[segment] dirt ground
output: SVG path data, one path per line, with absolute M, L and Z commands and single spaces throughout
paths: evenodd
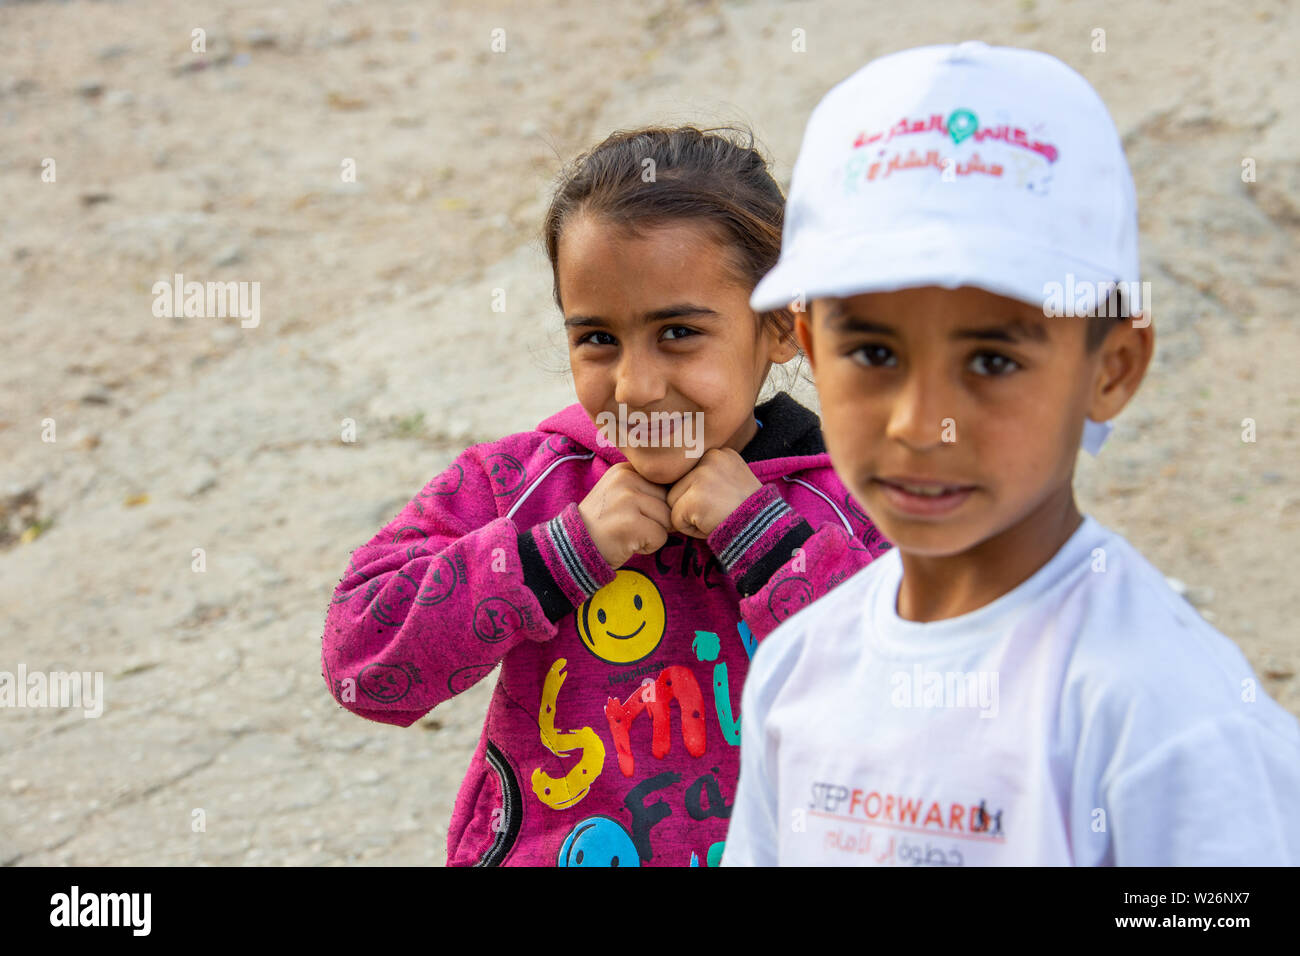
M 907 46 L 972 39 L 1048 50 L 1084 74 L 1105 98 L 1124 137 L 1140 196 L 1143 275 L 1153 283 L 1158 360 L 1100 458 L 1080 461 L 1079 494 L 1086 509 L 1128 537 L 1246 652 L 1269 693 L 1300 714 L 1297 541 L 1300 524 L 1300 331 L 1295 320 L 1300 193 L 1296 7 L 1286 4 L 1023 2 L 934 6 L 885 2 L 669 2 L 533 3 L 74 1 L 0 4 L 0 612 L 0 670 L 104 672 L 103 716 L 67 709 L 0 709 L 0 862 L 15 865 L 441 863 L 453 796 L 475 744 L 492 684 L 486 681 L 406 730 L 364 721 L 338 708 L 320 678 L 321 619 L 350 555 L 466 445 L 528 428 L 573 399 L 547 265 L 536 236 L 558 164 L 616 129 L 652 122 L 749 123 L 786 186 L 807 115 L 825 90 L 874 56 Z M 188 280 L 260 282 L 260 321 L 155 316 L 153 284 L 180 273 Z M 493 289 L 507 290 L 507 312 L 492 311 Z M 340 441 L 342 420 L 356 422 L 357 441 Z

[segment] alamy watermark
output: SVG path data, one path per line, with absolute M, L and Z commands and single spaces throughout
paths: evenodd
M 900 708 L 966 708 L 979 709 L 981 718 L 997 717 L 999 708 L 998 671 L 957 671 L 941 672 L 924 670 L 920 664 L 915 664 L 911 672 L 897 671 L 891 675 L 891 705 Z
M 598 429 L 597 440 L 601 447 L 685 447 L 687 457 L 697 458 L 703 454 L 703 413 L 662 412 L 658 411 L 647 413 L 640 411 L 628 413 L 625 403 L 619 403 L 618 412 L 604 411 L 597 414 L 594 419 Z
M 1123 281 L 1080 281 L 1071 273 L 1067 273 L 1064 282 L 1045 282 L 1043 289 L 1043 314 L 1048 317 L 1094 317 L 1133 318 L 1134 328 L 1144 328 L 1150 325 L 1152 308 L 1151 282 Z
M 183 274 L 178 273 L 170 280 L 163 279 L 154 283 L 150 292 L 155 296 L 152 308 L 153 316 L 161 318 L 209 318 L 240 317 L 242 328 L 256 328 L 260 322 L 260 281 L 201 282 L 195 281 L 185 282 Z
M 86 718 L 99 718 L 103 711 L 103 672 L 28 672 L 25 664 L 19 663 L 16 674 L 0 670 L 0 708 L 82 708 Z

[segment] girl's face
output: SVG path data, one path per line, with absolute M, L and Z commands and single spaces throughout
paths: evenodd
M 639 239 L 596 218 L 581 216 L 566 225 L 558 243 L 557 266 L 572 371 L 578 401 L 611 442 L 619 443 L 621 430 L 608 424 L 626 420 L 627 439 L 618 447 L 640 475 L 653 482 L 669 486 L 688 472 L 708 448 L 728 447 L 740 451 L 757 432 L 752 410 L 771 362 L 785 363 L 797 353 L 793 342 L 783 344 L 747 305 L 751 289 L 737 283 L 725 272 L 725 250 L 700 223 L 687 220 L 646 229 Z M 639 413 L 648 419 L 656 412 L 680 412 L 684 420 L 667 435 L 660 430 L 657 447 L 646 447 L 632 436 Z

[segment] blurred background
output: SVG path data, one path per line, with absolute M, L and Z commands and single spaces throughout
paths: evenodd
M 1300 524 L 1300 331 L 1295 320 L 1300 199 L 1296 8 L 1284 2 L 1006 3 L 752 2 L 205 2 L 150 0 L 0 3 L 0 670 L 104 672 L 103 716 L 92 720 L 77 709 L 0 709 L 0 864 L 442 864 L 449 811 L 485 716 L 491 678 L 406 729 L 366 722 L 336 706 L 319 675 L 322 618 L 350 557 L 465 446 L 525 429 L 574 400 L 549 268 L 537 236 L 558 166 L 615 130 L 651 123 L 748 124 L 785 188 L 808 114 L 822 94 L 871 58 L 904 47 L 969 39 L 1047 50 L 1084 74 L 1105 99 L 1123 136 L 1139 193 L 1144 279 L 1151 281 L 1158 355 L 1144 387 L 1098 460 L 1080 458 L 1080 505 L 1130 539 L 1251 661 L 1269 694 L 1300 714 L 1297 547 Z M 260 320 L 156 316 L 154 283 L 187 280 L 260 283 Z M 506 312 L 493 312 L 493 289 L 506 290 Z M 356 442 L 341 441 L 343 420 L 355 421 Z

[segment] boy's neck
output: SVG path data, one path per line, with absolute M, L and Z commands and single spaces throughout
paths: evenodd
M 900 549 L 903 572 L 897 600 L 897 613 L 902 619 L 918 622 L 943 620 L 972 612 L 1003 596 L 1028 579 L 1054 556 L 1079 527 L 1083 519 L 1074 501 L 1072 486 L 1068 483 L 1021 522 L 959 554 L 939 558 L 913 554 Z

